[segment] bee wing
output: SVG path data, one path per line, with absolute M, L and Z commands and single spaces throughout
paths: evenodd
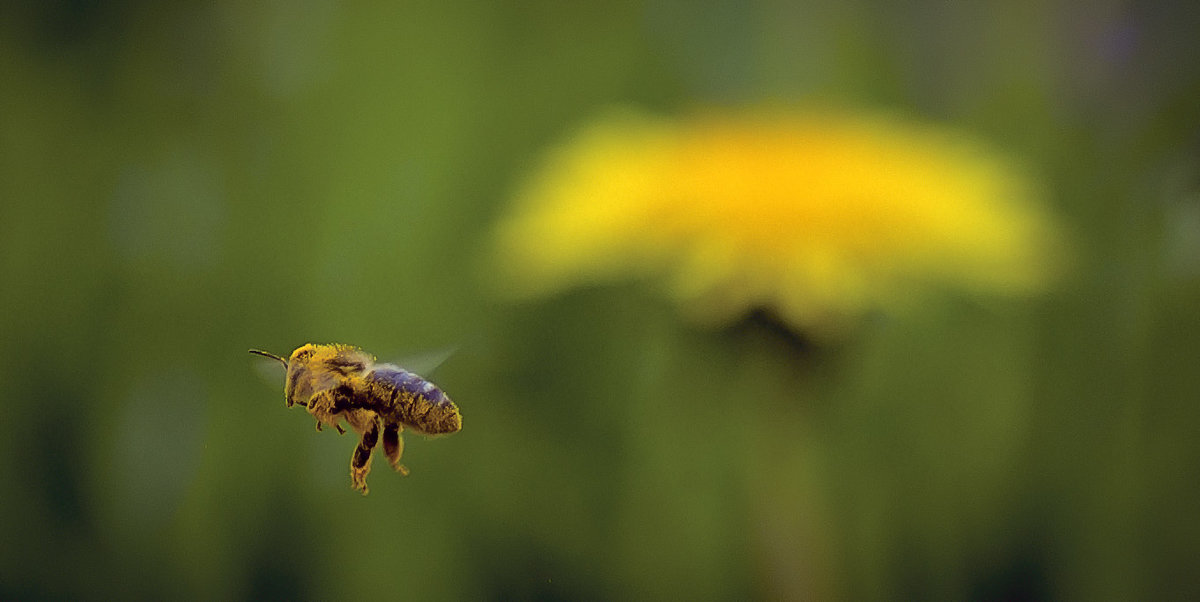
M 274 387 L 278 387 L 286 376 L 286 368 L 278 362 L 264 357 L 260 357 L 253 361 L 253 368 L 257 376 Z
M 449 346 L 447 347 L 414 353 L 400 355 L 388 361 L 410 372 L 422 375 L 427 375 L 431 373 L 458 351 L 458 346 Z

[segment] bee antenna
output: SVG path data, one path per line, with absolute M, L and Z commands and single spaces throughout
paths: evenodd
M 288 361 L 281 357 L 268 352 L 263 351 L 254 349 L 250 349 L 249 353 L 258 355 L 266 357 L 277 360 L 283 364 L 285 368 L 288 367 Z

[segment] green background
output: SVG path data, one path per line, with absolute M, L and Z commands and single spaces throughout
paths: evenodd
M 7 3 L 0 10 L 0 564 L 0 599 L 1112 599 L 1200 599 L 1200 353 L 1200 13 L 1190 2 L 800 3 L 337 2 L 177 3 L 64 1 Z M 637 283 L 583 290 L 525 304 L 501 303 L 486 288 L 490 228 L 542 152 L 590 117 L 616 105 L 675 115 L 704 107 L 813 102 L 890 110 L 960 128 L 1022 159 L 1038 177 L 1075 253 L 1071 271 L 1047 295 L 1019 302 L 943 295 L 909 315 L 872 317 L 845 342 L 814 346 L 762 319 L 708 330 L 683 323 L 674 309 Z M 386 358 L 457 348 L 433 376 L 463 409 L 464 431 L 445 439 L 408 438 L 406 479 L 377 462 L 367 498 L 349 489 L 350 436 L 314 432 L 309 416 L 282 406 L 281 375 L 245 352 L 251 346 L 285 354 L 306 341 L 354 343 Z

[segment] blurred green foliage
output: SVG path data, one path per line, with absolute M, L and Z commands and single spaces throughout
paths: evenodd
M 0 14 L 0 391 L 7 429 L 0 446 L 0 599 L 640 599 L 1200 599 L 1193 566 L 1200 544 L 1200 381 L 1200 60 L 1200 14 L 1189 2 L 802 3 L 657 0 L 645 3 L 177 3 L 60 1 L 7 3 Z M 1073 271 L 1055 292 L 1032 302 L 1000 304 L 948 297 L 904 317 L 880 316 L 840 346 L 815 348 L 763 319 L 712 332 L 689 327 L 652 295 L 633 286 L 588 290 L 520 307 L 497 304 L 480 283 L 490 225 L 543 149 L 578 123 L 615 103 L 673 112 L 710 104 L 810 101 L 893 108 L 968 129 L 1025 159 L 1045 185 L 1078 253 Z M 435 379 L 463 408 L 464 430 L 450 438 L 408 443 L 408 479 L 377 470 L 366 499 L 349 489 L 351 438 L 313 432 L 309 417 L 283 407 L 280 383 L 260 380 L 248 347 L 285 353 L 307 341 L 348 341 L 387 357 L 457 346 Z

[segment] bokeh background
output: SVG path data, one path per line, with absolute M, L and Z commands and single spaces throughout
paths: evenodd
M 0 599 L 844 599 L 1111 600 L 1200 598 L 1200 162 L 1200 11 L 1190 2 L 703 2 L 560 3 L 110 2 L 7 2 L 0 11 L 0 563 Z M 620 105 L 672 116 L 700 107 L 813 102 L 889 110 L 955 128 L 1019 158 L 1032 172 L 1074 253 L 1070 269 L 1040 296 L 999 300 L 947 293 L 904 315 L 873 315 L 840 340 L 818 342 L 763 315 L 698 326 L 639 282 L 586 287 L 518 303 L 497 296 L 487 283 L 493 227 L 544 152 L 599 112 Z M 406 479 L 377 463 L 367 498 L 349 489 L 350 436 L 314 432 L 309 416 L 282 406 L 281 375 L 245 353 L 251 346 L 285 354 L 306 341 L 352 342 L 388 359 L 456 349 L 433 377 L 463 408 L 464 430 L 446 439 L 408 438 Z

